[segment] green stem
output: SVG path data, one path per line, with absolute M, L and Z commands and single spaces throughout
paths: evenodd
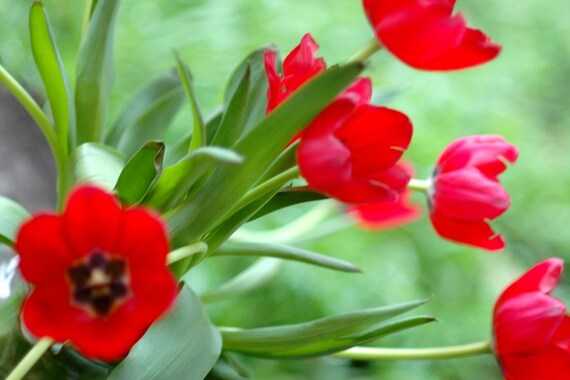
M 238 241 L 250 241 L 272 243 L 281 242 L 290 242 L 294 241 L 300 237 L 307 235 L 312 235 L 312 231 L 323 221 L 338 209 L 338 204 L 333 201 L 324 201 L 319 203 L 304 214 L 290 223 L 275 229 L 266 231 L 255 231 L 242 228 L 234 233 L 231 238 Z
M 419 191 L 426 193 L 426 194 L 429 193 L 430 188 L 432 184 L 432 183 L 431 179 L 422 180 L 418 179 L 411 179 L 409 183 L 408 184 L 408 189 L 412 190 Z
M 243 196 L 234 206 L 228 215 L 232 215 L 243 207 L 250 203 L 256 199 L 266 194 L 271 191 L 279 188 L 289 181 L 299 177 L 300 173 L 298 165 L 291 168 L 279 174 L 264 182 L 252 189 Z
M 208 248 L 207 244 L 203 242 L 198 242 L 191 245 L 185 246 L 170 252 L 167 257 L 167 266 L 173 263 L 183 259 L 199 253 L 203 253 L 207 252 Z
M 346 62 L 348 63 L 359 62 L 363 62 L 370 58 L 373 54 L 382 49 L 382 45 L 380 43 L 377 39 L 373 39 L 373 40 L 363 47 Z
M 333 354 L 334 357 L 351 359 L 356 360 L 414 360 L 437 359 L 444 359 L 493 353 L 492 352 L 490 341 L 485 341 L 468 344 L 455 346 L 431 348 L 409 349 L 388 348 L 356 347 L 340 352 Z
M 29 94 L 1 64 L 0 67 L 0 81 L 14 96 L 26 110 L 39 127 L 50 147 L 59 173 L 60 175 L 65 169 L 65 152 L 63 148 L 60 144 L 56 133 L 51 122 L 35 101 Z
M 50 348 L 54 341 L 50 338 L 44 337 L 39 340 L 26 355 L 11 372 L 5 380 L 19 380 L 23 378 L 37 362 L 46 351 Z

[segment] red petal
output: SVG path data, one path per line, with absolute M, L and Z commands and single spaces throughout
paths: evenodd
M 176 285 L 171 275 L 164 270 L 158 270 L 155 275 L 136 282 L 136 286 L 132 285 L 134 296 L 122 305 L 106 319 L 96 318 L 82 321 L 71 338 L 73 344 L 86 356 L 107 361 L 114 361 L 126 356 L 133 345 L 138 341 L 153 322 L 167 311 L 172 304 L 176 294 Z
M 448 217 L 435 209 L 430 215 L 431 220 L 434 228 L 439 235 L 449 240 L 474 246 L 491 251 L 496 251 L 504 248 L 504 242 L 500 235 L 496 235 L 489 225 L 485 222 L 470 222 L 458 221 Z
M 466 23 L 461 15 L 452 16 L 452 11 L 455 4 L 455 0 L 433 0 L 429 1 L 413 0 L 387 0 L 381 1 L 363 0 L 363 6 L 380 42 L 391 52 L 401 60 L 413 67 L 425 70 L 453 70 L 475 66 L 486 62 L 496 57 L 500 51 L 500 46 L 492 43 L 482 31 L 467 28 Z
M 151 272 L 160 268 L 166 267 L 166 257 L 169 251 L 169 246 L 164 224 L 160 219 L 145 209 L 141 208 L 132 208 L 123 212 L 123 230 L 117 248 L 117 253 L 128 258 L 130 270 L 135 273 L 142 270 Z
M 492 42 L 488 36 L 481 31 L 468 28 L 461 41 L 457 47 L 448 51 L 434 59 L 421 65 L 423 70 L 439 70 L 443 71 L 461 69 L 480 65 L 492 60 L 498 56 L 501 50 L 501 46 Z
M 360 77 L 355 80 L 342 94 L 337 97 L 337 100 L 344 99 L 352 102 L 356 106 L 367 104 L 369 104 L 371 99 L 372 93 L 372 84 L 370 78 L 364 77 Z
M 368 105 L 363 105 L 358 107 L 343 125 L 334 132 L 336 137 L 350 150 L 354 176 L 361 177 L 371 176 L 375 173 L 386 170 L 395 165 L 409 145 L 412 135 L 412 124 L 406 115 L 400 112 L 383 107 L 379 107 Z
M 389 229 L 398 227 L 412 222 L 416 220 L 421 216 L 421 208 L 409 200 L 410 192 L 406 191 L 400 195 L 397 201 L 393 202 L 382 202 L 353 206 L 349 208 L 349 213 L 356 218 L 360 226 L 367 229 Z
M 68 201 L 66 209 L 63 215 L 63 227 L 66 238 L 78 256 L 82 256 L 90 254 L 93 250 L 98 249 L 112 253 L 117 250 L 117 243 L 121 234 L 121 211 L 113 195 L 112 195 L 101 189 L 91 186 L 84 186 L 75 189 Z
M 37 338 L 44 337 L 50 337 L 56 341 L 62 343 L 69 339 L 70 336 L 76 328 L 78 323 L 90 318 L 83 310 L 71 305 L 70 300 L 70 291 L 69 287 L 65 282 L 63 276 L 59 278 L 59 282 L 55 279 L 50 286 L 44 286 L 35 288 L 29 295 L 24 302 L 22 308 L 22 320 L 28 330 Z
M 276 52 L 271 50 L 264 51 L 264 63 L 266 75 L 268 79 L 268 83 L 267 98 L 268 100 L 266 112 L 267 113 L 271 112 L 282 100 L 283 95 L 282 90 L 282 84 L 280 76 L 277 72 L 276 67 Z
M 564 319 L 566 308 L 560 300 L 540 292 L 527 292 L 510 298 L 501 300 L 496 306 L 494 313 L 494 319 L 495 351 L 500 355 L 508 355 L 513 354 L 520 355 L 533 354 L 545 348 L 551 341 Z
M 434 193 L 432 201 L 433 207 L 443 214 L 453 219 L 473 222 L 482 221 L 486 219 L 493 219 L 506 211 L 510 203 L 509 195 L 497 181 L 487 178 L 478 170 L 474 168 L 466 168 L 466 169 L 440 173 L 435 178 Z
M 54 278 L 60 278 L 63 280 L 66 271 L 70 263 L 74 261 L 74 256 L 67 243 L 62 235 L 62 225 L 60 217 L 52 215 L 39 215 L 24 223 L 19 230 L 14 247 L 20 257 L 19 268 L 24 278 L 29 282 L 37 285 L 48 284 L 52 283 Z
M 312 77 L 326 69 L 326 64 L 322 58 L 315 58 L 316 51 L 318 50 L 318 45 L 310 34 L 305 34 L 302 39 L 299 45 L 293 49 L 289 55 L 284 59 L 283 66 L 284 77 L 283 79 L 284 85 L 288 94 L 294 91 Z
M 540 263 L 531 268 L 527 272 L 514 282 L 502 293 L 497 302 L 497 307 L 499 307 L 502 302 L 518 295 L 530 292 L 541 292 L 549 295 L 558 283 L 563 270 L 564 261 L 557 258 L 551 258 Z
M 490 178 L 495 178 L 506 169 L 505 161 L 510 163 L 514 163 L 518 156 L 518 149 L 513 145 L 509 143 L 501 136 L 489 135 L 477 135 L 460 138 L 456 140 L 445 149 L 438 160 L 437 164 L 438 172 L 447 172 L 460 169 L 467 167 L 474 167 Z
M 551 346 L 534 355 L 520 356 L 501 356 L 500 360 L 504 375 L 506 380 L 536 380 L 540 379 L 551 380 L 566 380 L 570 378 L 570 351 Z

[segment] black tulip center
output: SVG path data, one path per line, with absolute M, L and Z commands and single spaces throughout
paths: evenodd
M 72 298 L 75 304 L 85 307 L 91 312 L 100 317 L 105 317 L 111 314 L 111 312 L 127 298 L 129 291 L 127 273 L 127 266 L 124 259 L 110 256 L 96 250 L 85 260 L 68 269 L 68 275 L 72 285 Z

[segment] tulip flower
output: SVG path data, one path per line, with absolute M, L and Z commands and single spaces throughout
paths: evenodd
M 396 201 L 390 202 L 380 202 L 348 206 L 348 213 L 357 221 L 359 226 L 365 229 L 378 230 L 390 229 L 402 226 L 410 223 L 418 219 L 421 215 L 421 210 L 418 204 L 411 201 L 411 190 L 404 190 L 398 197 Z M 413 167 L 409 164 L 400 164 L 407 172 L 409 175 L 413 175 Z
M 361 78 L 325 109 L 302 133 L 297 156 L 301 173 L 313 189 L 346 203 L 358 204 L 396 200 L 399 192 L 405 189 L 409 180 L 409 175 L 405 170 L 396 164 L 409 145 L 412 135 L 412 124 L 406 115 L 392 109 L 370 105 L 371 83 L 369 79 Z
M 454 241 L 471 245 L 492 251 L 499 250 L 505 246 L 501 236 L 495 233 L 489 225 L 489 221 L 494 219 L 506 211 L 510 204 L 509 195 L 499 182 L 497 176 L 506 169 L 508 164 L 512 164 L 516 161 L 518 154 L 517 148 L 499 136 L 489 135 L 478 135 L 460 138 L 448 146 L 440 156 L 432 177 L 429 193 L 430 217 L 435 230 L 443 237 Z
M 70 344 L 87 357 L 111 361 L 124 357 L 154 321 L 166 312 L 172 304 L 177 293 L 176 281 L 166 266 L 166 256 L 169 251 L 169 245 L 163 222 L 148 210 L 137 207 L 122 209 L 111 194 L 92 186 L 83 186 L 74 190 L 69 199 L 65 210 L 61 215 L 41 214 L 24 223 L 19 230 L 14 247 L 20 257 L 20 268 L 22 275 L 33 288 L 23 304 L 21 318 L 26 328 L 33 336 L 50 338 L 57 342 Z
M 445 71 L 461 69 L 471 67 L 485 63 L 493 59 L 499 54 L 501 47 L 490 40 L 488 36 L 481 31 L 467 27 L 467 23 L 461 14 L 452 15 L 456 0 L 363 0 L 362 4 L 368 18 L 381 45 L 405 63 L 417 69 Z
M 323 59 L 314 57 L 318 47 L 318 45 L 310 34 L 306 33 L 303 37 L 299 45 L 288 54 L 283 63 L 283 75 L 278 74 L 276 66 L 276 52 L 269 50 L 265 51 L 264 56 L 265 69 L 269 84 L 267 95 L 268 101 L 266 113 L 270 112 L 289 96 L 298 88 L 308 80 L 319 73 L 326 70 L 326 65 Z
M 498 358 L 506 380 L 536 380 L 540 379 L 557 380 L 565 380 L 570 378 L 570 318 L 566 313 L 566 307 L 562 301 L 550 295 L 558 282 L 563 270 L 563 263 L 561 259 L 551 258 L 540 263 L 529 270 L 502 293 L 495 306 L 493 323 L 494 337 L 494 351 Z

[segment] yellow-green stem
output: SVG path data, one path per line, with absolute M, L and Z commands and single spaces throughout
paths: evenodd
M 373 54 L 382 49 L 382 45 L 380 43 L 377 39 L 373 39 L 373 40 L 363 47 L 346 62 L 348 63 L 359 62 L 363 62 L 370 58 Z
M 389 348 L 359 347 L 354 347 L 350 349 L 333 354 L 334 357 L 351 359 L 356 360 L 407 360 L 446 359 L 467 356 L 486 354 L 492 353 L 491 344 L 489 341 L 485 341 L 462 345 L 445 347 L 411 349 Z
M 42 356 L 51 346 L 53 343 L 53 339 L 45 337 L 39 340 L 26 355 L 11 372 L 5 380 L 18 380 L 23 379 L 26 375 Z
M 419 191 L 423 192 L 427 194 L 428 193 L 432 183 L 431 179 L 422 180 L 418 179 L 411 179 L 407 187 L 411 190 Z

